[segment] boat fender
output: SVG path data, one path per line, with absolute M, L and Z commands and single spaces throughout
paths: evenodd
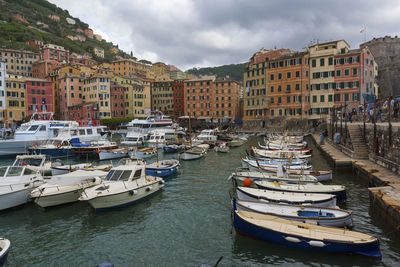
M 299 238 L 287 236 L 288 237 L 285 237 L 286 240 L 290 242 L 296 243 L 300 243 L 301 241 Z
M 164 181 L 162 180 L 160 181 L 159 182 L 160 185 L 164 184 Z
M 94 184 L 96 182 L 96 178 L 93 178 L 92 181 Z
M 148 193 L 151 189 L 151 187 L 147 187 L 146 190 Z
M 129 193 L 131 196 L 134 195 L 135 191 L 134 193 L 134 190 L 130 190 Z
M 325 242 L 312 240 L 308 242 L 310 245 L 310 246 L 319 247 L 323 247 L 327 245 L 324 243 Z
M 249 179 L 248 177 L 244 179 L 243 182 L 244 187 L 250 187 L 252 182 L 250 178 Z

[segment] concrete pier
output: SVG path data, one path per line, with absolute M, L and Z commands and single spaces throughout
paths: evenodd
M 400 179 L 399 175 L 367 159 L 353 159 L 334 147 L 334 144 L 326 143 L 322 145 L 319 144 L 319 136 L 314 134 L 312 136 L 315 143 L 327 157 L 331 162 L 335 169 L 352 168 L 354 174 L 365 179 L 367 179 L 370 187 L 369 190 L 370 202 L 372 210 L 378 214 L 385 221 L 390 225 L 400 234 Z

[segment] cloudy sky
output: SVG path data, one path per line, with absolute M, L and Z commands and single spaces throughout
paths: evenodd
M 194 67 L 216 66 L 247 61 L 253 53 L 262 48 L 289 48 L 293 50 L 301 50 L 311 42 L 321 42 L 339 39 L 344 39 L 355 49 L 364 39 L 364 34 L 359 32 L 366 26 L 366 40 L 387 35 L 400 35 L 400 0 L 337 0 L 333 1 L 323 0 L 49 0 L 62 8 L 68 10 L 72 16 L 77 17 L 89 24 L 94 31 L 101 34 L 106 40 L 111 41 L 126 52 L 132 51 L 137 58 L 155 62 L 160 61 L 174 65 L 184 70 Z

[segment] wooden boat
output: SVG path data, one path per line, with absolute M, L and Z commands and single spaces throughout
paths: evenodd
M 160 177 L 164 177 L 176 174 L 180 165 L 179 161 L 174 159 L 168 159 L 170 160 L 165 160 L 159 161 L 146 165 L 146 175 L 156 176 Z
M 353 227 L 352 213 L 348 211 L 340 209 L 317 207 L 309 206 L 293 205 L 256 201 L 240 200 L 232 197 L 232 202 L 234 209 L 270 215 L 289 220 L 293 220 L 311 224 L 332 227 Z
M 259 142 L 258 144 L 260 149 L 267 150 L 275 151 L 288 152 L 292 152 L 294 151 L 303 154 L 307 154 L 311 153 L 312 150 L 308 148 L 294 147 L 289 146 L 285 145 L 272 145 L 274 144 L 261 145 Z
M 381 258 L 378 239 L 374 237 L 365 234 L 344 229 L 320 226 L 282 219 L 275 216 L 237 210 L 234 210 L 234 216 L 233 223 L 237 232 L 244 234 L 272 243 L 286 246 L 294 248 L 320 252 L 342 253 L 351 254 L 357 254 L 379 258 Z
M 282 159 L 291 159 L 289 158 L 296 159 L 310 159 L 311 157 L 311 155 L 307 154 L 301 154 L 300 152 L 296 151 L 280 152 L 282 151 L 274 151 L 259 149 L 252 147 L 252 149 L 251 149 L 254 153 L 255 155 L 267 158 Z
M 281 164 L 288 165 L 304 165 L 310 162 L 309 161 L 308 159 L 290 158 L 275 158 L 259 156 L 255 154 L 252 152 L 248 153 L 246 149 L 246 154 L 249 159 L 260 162 L 271 162 L 274 164 L 283 163 Z
M 120 165 L 110 170 L 102 184 L 86 189 L 82 193 L 79 198 L 80 201 L 88 201 L 93 208 L 97 210 L 120 207 L 133 204 L 146 198 L 149 197 L 162 189 L 164 185 L 164 180 L 159 177 L 147 176 L 145 173 L 145 164 L 142 162 L 131 162 L 125 165 Z
M 311 165 L 305 165 L 301 162 L 295 161 L 289 164 L 290 163 L 284 163 L 276 161 L 271 159 L 267 161 L 260 161 L 252 160 L 245 158 L 241 158 L 242 163 L 242 167 L 247 168 L 248 168 L 252 171 L 256 171 L 261 167 L 265 167 L 269 168 L 272 167 L 277 168 L 279 164 L 283 164 L 285 168 L 300 170 L 311 169 Z
M 78 170 L 74 172 L 61 175 L 53 176 L 48 183 L 42 185 L 32 191 L 30 195 L 36 204 L 44 208 L 52 206 L 55 206 L 78 201 L 78 199 L 83 190 L 101 183 L 103 178 L 107 175 L 107 172 L 99 171 L 94 171 Z
M 104 150 L 100 151 L 99 156 L 99 160 L 108 160 L 121 158 L 130 156 L 129 155 L 129 149 L 127 148 L 115 148 L 117 149 L 108 150 Z
M 235 137 L 233 139 L 227 142 L 228 146 L 232 147 L 236 147 L 241 146 L 246 142 L 246 140 Z
M 220 152 L 225 153 L 229 152 L 230 149 L 226 142 L 220 142 L 222 143 L 217 144 L 214 148 L 216 152 Z
M 265 189 L 269 190 L 285 192 L 307 193 L 320 194 L 320 193 L 325 194 L 332 194 L 336 195 L 337 201 L 342 202 L 346 201 L 346 190 L 345 186 L 339 185 L 334 185 L 312 184 L 284 184 L 266 181 L 255 181 L 256 186 L 261 189 Z
M 237 195 L 240 200 L 254 200 L 278 203 L 290 204 L 295 205 L 310 205 L 320 207 L 329 207 L 336 208 L 336 196 L 329 194 L 321 194 L 301 193 L 283 192 L 252 188 L 248 187 L 242 187 L 238 186 L 236 189 Z
M 0 265 L 1 267 L 5 265 L 7 261 L 8 255 L 11 247 L 11 243 L 8 239 L 4 238 L 0 238 Z
M 309 175 L 288 175 L 278 176 L 277 174 L 269 173 L 263 173 L 255 171 L 237 171 L 239 172 L 234 172 L 230 175 L 229 179 L 233 180 L 235 185 L 242 185 L 244 180 L 247 179 L 250 181 L 250 185 L 257 186 L 253 183 L 256 181 L 267 181 L 274 182 L 274 181 L 278 182 L 296 184 L 298 183 L 315 184 L 319 183 L 317 179 L 313 176 Z
M 98 156 L 101 151 L 108 150 L 112 150 L 118 148 L 118 144 L 114 142 L 111 142 L 107 140 L 98 140 L 100 141 L 91 142 L 90 145 L 81 144 L 80 146 L 76 147 L 72 147 L 73 152 L 77 155 L 83 156 L 87 156 L 98 157 Z
M 289 173 L 289 175 L 310 175 L 316 177 L 319 182 L 324 181 L 328 181 L 332 180 L 332 170 L 320 170 L 306 169 L 300 170 L 296 169 L 292 169 L 285 166 L 284 169 L 285 172 Z M 263 167 L 265 166 L 258 166 L 256 167 L 257 171 L 267 173 L 277 173 L 278 169 L 277 170 L 277 166 Z
M 162 148 L 164 153 L 176 153 L 184 150 L 185 146 L 186 145 L 178 144 L 168 144 Z
M 193 147 L 179 154 L 180 159 L 185 160 L 193 160 L 202 158 L 206 153 L 206 152 L 203 148 L 197 147 Z
M 135 159 L 143 159 L 150 158 L 156 156 L 157 152 L 158 152 L 156 147 L 148 147 L 146 148 L 140 148 L 132 150 L 129 151 L 129 154 L 130 158 Z
M 91 165 L 90 163 L 70 164 L 63 165 L 65 164 L 61 161 L 54 161 L 51 166 L 51 170 L 52 176 L 60 175 L 65 174 L 90 167 Z

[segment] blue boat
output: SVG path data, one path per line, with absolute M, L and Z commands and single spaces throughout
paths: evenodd
M 178 147 L 180 146 L 176 145 L 167 145 L 163 147 L 163 152 L 166 153 L 177 153 L 178 151 Z
M 180 165 L 179 161 L 174 159 L 169 159 L 171 160 L 164 160 L 152 163 L 148 165 L 146 165 L 146 175 L 162 177 L 170 176 L 171 175 L 176 174 Z
M 0 265 L 1 267 L 5 265 L 7 261 L 8 255 L 11 247 L 11 243 L 8 239 L 4 238 L 0 238 Z
M 52 138 L 47 140 L 44 144 L 40 145 L 35 144 L 34 146 L 29 148 L 28 150 L 30 154 L 41 154 L 51 158 L 55 158 L 70 157 L 74 156 L 74 151 L 72 150 L 73 144 L 73 139 L 70 140 L 66 139 L 54 138 Z M 78 140 L 74 142 L 79 142 L 78 138 L 74 138 Z
M 299 249 L 320 252 L 356 254 L 368 256 L 377 258 L 381 258 L 378 239 L 374 237 L 361 233 L 344 229 L 314 225 L 295 221 L 291 221 L 279 218 L 275 216 L 239 210 L 234 206 L 234 224 L 235 230 L 239 233 L 246 235 L 272 243 Z

